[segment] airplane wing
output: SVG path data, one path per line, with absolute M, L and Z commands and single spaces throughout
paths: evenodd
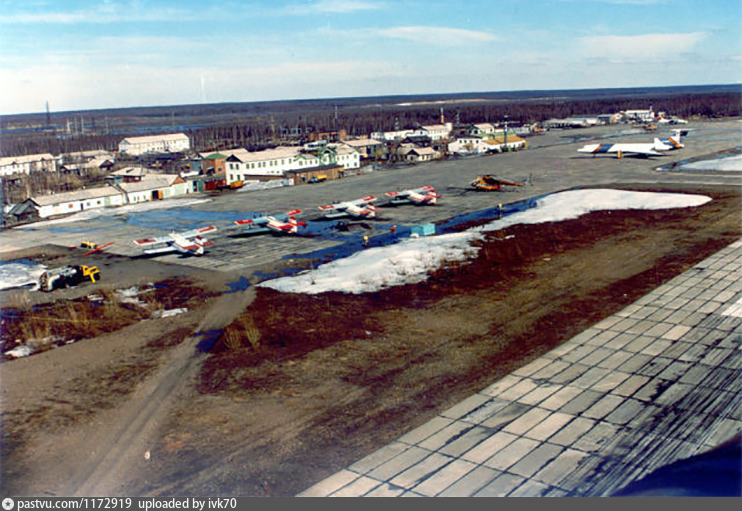
M 362 207 L 367 205 L 369 203 L 377 200 L 376 196 L 367 196 L 363 198 L 352 201 L 349 203 L 351 204 Z
M 265 225 L 269 222 L 268 217 L 262 216 L 264 217 L 259 217 L 251 219 L 246 219 L 235 221 L 234 222 L 236 225 L 241 226 L 250 225 L 261 226 Z
M 217 227 L 213 225 L 209 225 L 201 228 L 194 229 L 180 233 L 177 233 L 181 236 L 185 238 L 190 238 L 211 232 L 217 231 Z
M 348 203 L 334 203 L 336 204 L 323 205 L 319 206 L 319 209 L 327 213 L 335 211 L 343 211 L 348 208 Z
M 166 244 L 171 243 L 175 241 L 174 237 L 170 235 L 165 235 L 156 237 L 148 238 L 133 240 L 135 244 L 141 247 L 148 247 L 159 244 Z
M 661 156 L 661 153 L 657 151 L 657 147 L 653 144 L 642 144 L 644 143 L 634 144 L 628 143 L 626 144 L 614 144 L 614 146 L 610 152 L 613 153 L 634 154 L 644 156 Z

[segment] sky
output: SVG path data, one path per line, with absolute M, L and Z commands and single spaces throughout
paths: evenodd
M 52 111 L 210 103 L 441 93 L 742 83 L 742 3 L 737 0 L 478 0 L 275 0 L 271 1 L 133 0 L 0 0 L 0 115 L 45 111 L 47 100 Z

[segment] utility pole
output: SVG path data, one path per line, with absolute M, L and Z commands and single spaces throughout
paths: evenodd
M 508 131 L 508 126 L 509 116 L 505 114 L 504 119 L 504 123 L 505 127 L 504 132 L 504 140 L 505 150 L 509 152 L 508 141 L 507 143 Z

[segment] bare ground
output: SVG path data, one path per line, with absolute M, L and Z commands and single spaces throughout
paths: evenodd
M 360 296 L 331 293 L 318 296 L 286 295 L 262 288 L 250 299 L 210 298 L 190 314 L 164 320 L 154 329 L 136 323 L 122 330 L 25 359 L 3 363 L 2 472 L 3 494 L 28 495 L 60 494 L 86 486 L 80 474 L 95 479 L 96 455 L 86 451 L 105 448 L 111 437 L 100 432 L 131 418 L 126 411 L 133 402 L 146 400 L 146 386 L 193 342 L 193 332 L 208 326 L 223 332 L 208 355 L 188 355 L 191 369 L 155 413 L 155 429 L 134 439 L 127 463 L 114 474 L 115 481 L 86 487 L 124 495 L 293 495 L 378 448 L 623 307 L 740 237 L 740 190 L 717 187 L 697 189 L 675 187 L 671 191 L 705 193 L 715 199 L 700 208 L 683 210 L 604 212 L 561 223 L 512 227 L 487 239 L 476 262 L 439 271 L 426 283 Z M 248 309 L 227 326 L 248 302 Z

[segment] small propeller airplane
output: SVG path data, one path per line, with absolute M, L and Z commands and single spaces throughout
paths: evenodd
M 417 205 L 434 205 L 441 196 L 437 194 L 432 186 L 424 186 L 420 188 L 394 192 L 386 192 L 387 196 L 391 197 L 390 204 L 395 205 L 411 203 Z
M 205 251 L 205 247 L 213 245 L 213 242 L 208 240 L 202 236 L 203 234 L 216 231 L 218 229 L 213 225 L 203 227 L 179 233 L 173 232 L 167 235 L 144 239 L 134 240 L 134 244 L 144 248 L 144 254 L 157 254 L 173 252 L 179 252 L 183 254 L 201 256 Z
M 633 155 L 641 157 L 658 156 L 662 156 L 664 152 L 683 148 L 685 146 L 681 142 L 680 134 L 676 133 L 668 139 L 655 138 L 652 143 L 623 143 L 601 144 L 590 144 L 581 148 L 576 152 L 591 154 L 595 156 L 599 154 L 616 154 L 619 159 L 626 155 Z
M 244 227 L 244 234 L 256 234 L 270 232 L 277 234 L 293 234 L 297 233 L 300 226 L 305 226 L 307 222 L 300 222 L 296 220 L 295 216 L 301 213 L 301 210 L 297 209 L 280 214 L 277 214 L 272 216 L 268 215 L 262 216 L 252 219 L 239 220 L 234 222 L 237 226 Z
M 319 209 L 323 212 L 323 216 L 328 219 L 350 216 L 356 218 L 373 218 L 377 210 L 376 206 L 370 203 L 378 199 L 374 196 L 369 196 L 352 201 L 342 202 L 319 206 Z

